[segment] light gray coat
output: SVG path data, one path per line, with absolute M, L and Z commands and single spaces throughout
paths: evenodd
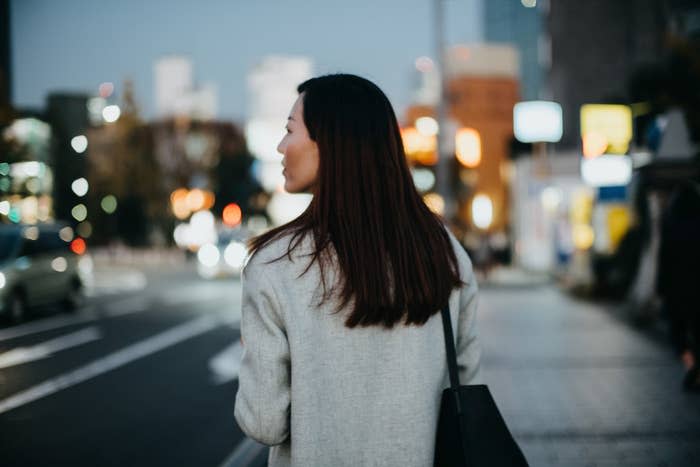
M 234 416 L 242 430 L 253 439 L 271 446 L 269 466 L 337 467 L 346 466 L 376 466 L 427 467 L 432 465 L 441 391 L 449 385 L 440 313 L 434 314 L 424 326 L 397 326 L 389 330 L 379 327 L 345 328 L 343 314 L 334 314 L 335 300 L 316 307 L 321 288 L 319 267 L 315 263 L 304 276 L 299 277 L 308 263 L 312 240 L 308 235 L 292 256 L 270 264 L 264 264 L 286 252 L 290 237 L 279 238 L 256 253 L 244 269 L 241 331 L 244 347 Z M 461 246 L 452 238 L 464 286 L 454 291 L 450 298 L 452 324 L 456 334 L 458 364 L 461 384 L 478 384 L 480 353 L 476 329 L 477 287 L 470 260 Z

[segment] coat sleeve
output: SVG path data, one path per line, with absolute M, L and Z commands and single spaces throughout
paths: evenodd
M 261 267 L 250 264 L 245 268 L 242 278 L 243 285 L 242 302 L 241 335 L 243 342 L 243 352 L 239 376 L 239 385 L 235 403 L 234 415 L 242 431 L 255 440 L 266 445 L 275 445 L 283 443 L 289 436 L 290 390 L 290 352 L 280 305 L 269 277 Z
M 477 334 L 476 320 L 478 303 L 478 286 L 472 269 L 471 262 L 467 259 L 467 267 L 463 274 L 463 280 L 467 283 L 460 289 L 460 307 L 457 322 L 458 331 L 457 336 L 456 350 L 460 382 L 461 385 L 482 384 L 480 371 L 481 349 Z

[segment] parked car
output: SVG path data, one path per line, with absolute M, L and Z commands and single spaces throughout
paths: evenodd
M 22 321 L 30 309 L 38 306 L 60 303 L 65 309 L 72 310 L 77 308 L 84 300 L 83 287 L 89 270 L 80 267 L 81 255 L 85 249 L 82 239 L 74 239 L 72 229 L 66 225 L 46 224 L 39 225 L 0 225 L 0 316 L 15 322 Z

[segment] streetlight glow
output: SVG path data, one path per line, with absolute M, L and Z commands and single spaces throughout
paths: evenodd
M 434 136 L 438 134 L 439 127 L 437 122 L 434 118 L 425 116 L 417 118 L 415 123 L 415 127 L 421 135 L 426 136 Z
M 88 191 L 89 187 L 88 181 L 84 178 L 81 178 L 74 180 L 71 185 L 72 190 L 78 197 L 82 197 L 86 195 Z
M 87 216 L 87 209 L 85 205 L 83 204 L 79 204 L 75 206 L 74 206 L 71 211 L 71 216 L 72 214 L 73 218 L 79 222 L 81 222 L 85 220 Z
M 109 105 L 104 108 L 102 112 L 103 119 L 108 123 L 112 123 L 118 120 L 121 114 L 121 111 L 118 105 Z
M 493 220 L 493 204 L 489 196 L 482 194 L 477 194 L 472 201 L 472 216 L 474 224 L 479 228 L 484 230 L 489 228 Z
M 71 146 L 75 152 L 81 154 L 87 149 L 88 145 L 88 141 L 86 136 L 82 135 L 78 135 L 71 139 Z
M 459 162 L 464 166 L 468 168 L 474 168 L 478 166 L 481 160 L 481 142 L 479 133 L 475 129 L 469 128 L 463 128 L 458 130 L 455 139 L 456 156 Z

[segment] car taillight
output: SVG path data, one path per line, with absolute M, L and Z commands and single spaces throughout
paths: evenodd
M 81 255 L 85 253 L 86 249 L 86 243 L 84 239 L 78 237 L 73 240 L 70 244 L 70 249 L 76 254 Z

